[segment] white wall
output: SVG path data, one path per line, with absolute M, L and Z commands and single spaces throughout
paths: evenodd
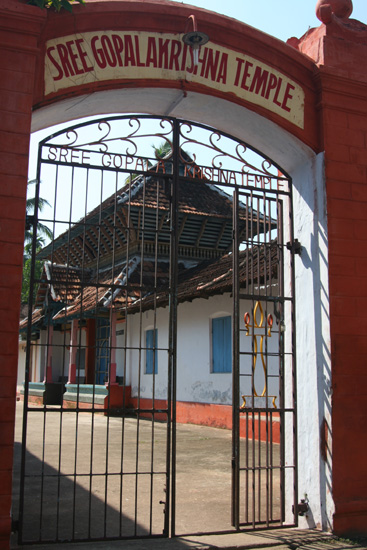
M 181 303 L 178 307 L 177 350 L 177 399 L 181 401 L 205 403 L 225 404 L 232 405 L 232 373 L 213 373 L 211 366 L 211 321 L 212 317 L 232 316 L 232 297 L 228 293 L 206 299 L 197 299 L 192 302 Z M 158 330 L 158 347 L 162 348 L 158 354 L 158 372 L 154 379 L 154 394 L 156 398 L 167 399 L 168 352 L 168 308 L 157 310 L 155 325 Z M 153 376 L 145 373 L 145 350 L 140 353 L 137 349 L 129 351 L 127 366 L 132 388 L 132 396 L 136 397 L 138 393 L 140 374 L 140 397 L 152 398 Z M 247 337 L 243 318 L 246 311 L 251 312 L 253 305 L 248 301 L 241 301 L 240 314 L 240 329 L 242 329 L 240 340 L 240 348 L 242 352 L 251 353 L 251 337 Z M 243 355 L 241 359 L 241 373 L 249 375 L 241 377 L 241 394 L 251 394 L 251 379 L 252 357 Z M 140 342 L 140 330 L 139 315 L 135 314 L 128 319 L 127 328 L 130 347 L 139 348 Z M 145 346 L 145 331 L 154 327 L 153 311 L 143 312 L 141 338 L 141 346 Z M 260 356 L 260 346 L 259 348 L 255 381 L 258 394 L 262 393 L 265 381 Z M 278 351 L 277 328 L 274 321 L 273 337 L 266 339 L 269 353 Z M 269 383 L 268 393 L 278 396 L 278 379 Z M 269 358 L 269 372 L 276 374 L 278 367 L 277 358 Z M 265 334 L 265 329 L 256 329 L 258 337 Z
M 23 385 L 25 378 L 25 373 L 26 351 L 26 342 L 24 341 L 19 340 L 18 353 L 18 359 L 17 382 L 17 391 L 19 392 L 23 386 Z
M 297 257 L 295 266 L 296 280 L 297 374 L 298 417 L 299 497 L 303 498 L 307 493 L 311 512 L 300 520 L 301 527 L 314 526 L 331 529 L 334 509 L 331 491 L 331 455 L 325 463 L 320 454 L 320 430 L 324 419 L 331 427 L 331 381 L 328 268 L 327 216 L 325 195 L 323 153 L 301 167 L 294 173 L 294 221 L 295 237 L 299 239 L 302 246 L 301 255 Z M 332 441 L 328 441 L 329 449 Z

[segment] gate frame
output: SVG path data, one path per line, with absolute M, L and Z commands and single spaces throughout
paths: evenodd
M 232 366 L 232 499 L 231 499 L 232 523 L 238 533 L 250 530 L 261 530 L 265 528 L 279 528 L 285 525 L 287 527 L 297 526 L 297 438 L 294 436 L 292 441 L 292 448 L 285 451 L 286 439 L 284 437 L 285 430 L 282 423 L 285 421 L 284 413 L 291 413 L 293 419 L 292 433 L 297 434 L 297 413 L 292 395 L 294 399 L 294 389 L 296 384 L 295 365 L 296 361 L 294 344 L 295 327 L 294 327 L 294 315 L 291 316 L 291 345 L 291 377 L 287 390 L 284 385 L 284 373 L 281 367 L 279 373 L 279 402 L 277 408 L 273 401 L 274 411 L 269 411 L 269 405 L 261 405 L 261 408 L 255 406 L 246 409 L 252 415 L 254 424 L 255 413 L 259 415 L 258 422 L 259 445 L 261 440 L 260 438 L 260 424 L 263 424 L 264 421 L 260 419 L 260 411 L 266 414 L 266 433 L 268 434 L 269 413 L 272 420 L 272 412 L 279 414 L 281 441 L 280 464 L 274 468 L 281 470 L 279 479 L 281 499 L 280 517 L 279 518 L 280 525 L 274 525 L 278 521 L 271 519 L 268 514 L 265 520 L 255 519 L 255 513 L 253 509 L 252 526 L 240 521 L 240 505 L 241 503 L 239 488 L 240 487 L 240 460 L 239 443 L 240 443 L 239 417 L 242 407 L 239 406 L 239 396 L 240 396 L 239 302 L 240 303 L 240 293 L 239 292 L 240 279 L 239 280 L 239 247 L 242 242 L 239 240 L 239 198 L 240 194 L 251 197 L 254 194 L 255 202 L 261 198 L 265 202 L 268 200 L 275 201 L 278 209 L 281 208 L 281 212 L 276 214 L 278 259 L 277 278 L 278 278 L 279 292 L 278 301 L 286 303 L 288 301 L 294 309 L 294 253 L 295 247 L 293 243 L 292 180 L 273 160 L 227 133 L 221 133 L 214 128 L 197 123 L 172 117 L 149 116 L 149 115 L 120 115 L 120 116 L 96 118 L 72 125 L 46 137 L 38 144 L 37 181 L 42 182 L 42 166 L 51 164 L 56 167 L 55 190 L 58 184 L 58 169 L 60 166 L 72 167 L 71 188 L 74 189 L 74 168 L 79 166 L 72 158 L 69 161 L 44 158 L 43 152 L 58 147 L 65 152 L 70 147 L 70 151 L 79 151 L 78 130 L 91 126 L 97 130 L 104 122 L 109 129 L 106 136 L 101 136 L 101 142 L 98 141 L 94 143 L 107 147 L 105 151 L 113 155 L 118 154 L 113 150 L 110 151 L 104 141 L 120 120 L 138 123 L 138 129 L 140 128 L 140 122 L 145 120 L 155 120 L 156 122 L 166 122 L 171 125 L 170 133 L 164 130 L 162 136 L 167 136 L 167 140 L 172 136 L 173 139 L 173 156 L 166 161 L 173 164 L 173 178 L 171 183 L 171 193 L 172 200 L 170 205 L 170 292 L 169 292 L 169 336 L 168 341 L 169 361 L 167 387 L 167 450 L 166 450 L 166 500 L 165 500 L 165 521 L 164 522 L 163 536 L 176 536 L 176 465 L 177 465 L 176 440 L 177 415 L 177 301 L 178 270 L 179 182 L 195 182 L 195 176 L 180 176 L 179 168 L 184 161 L 180 158 L 181 138 L 184 144 L 190 143 L 190 136 L 186 136 L 180 129 L 187 127 L 189 133 L 195 129 L 207 131 L 207 141 L 212 149 L 212 167 L 216 167 L 215 160 L 219 153 L 220 156 L 231 158 L 231 153 L 222 151 L 220 145 L 215 146 L 211 140 L 218 137 L 218 143 L 222 137 L 231 141 L 246 152 L 249 150 L 260 157 L 254 163 L 255 168 L 245 162 L 249 159 L 244 159 L 236 148 L 237 158 L 241 166 L 232 169 L 236 170 L 241 182 L 241 173 L 237 171 L 245 167 L 250 168 L 250 176 L 256 173 L 269 175 L 269 190 L 264 185 L 258 187 L 258 183 L 250 183 L 243 187 L 238 183 L 227 183 L 224 176 L 224 182 L 213 180 L 210 184 L 225 187 L 229 191 L 228 197 L 232 199 L 232 250 L 233 250 L 233 280 L 232 280 L 233 306 L 232 340 L 233 340 L 233 365 Z M 40 183 L 36 185 L 35 211 L 37 213 L 33 217 L 32 267 L 31 266 L 30 299 L 28 306 L 26 370 L 25 368 L 24 411 L 23 410 L 22 453 L 21 475 L 20 480 L 19 544 L 37 544 L 43 542 L 43 539 L 33 541 L 23 539 L 23 516 L 25 516 L 24 481 L 26 476 L 26 442 L 27 442 L 27 424 L 30 411 L 34 408 L 29 408 L 29 370 L 30 356 L 31 356 L 31 340 L 32 340 L 32 306 L 35 280 L 36 247 L 37 244 L 38 202 L 39 202 Z M 293 477 L 292 514 L 288 513 L 288 518 L 293 516 L 294 522 L 286 521 L 285 509 L 290 500 L 285 489 L 285 473 L 287 468 Z M 261 213 L 257 219 L 258 226 L 255 235 L 247 235 L 244 241 L 251 242 L 254 251 L 262 242 L 259 238 L 256 240 L 256 235 L 267 234 L 271 228 L 269 225 L 263 227 L 259 219 L 261 219 Z M 285 353 L 282 335 L 283 320 L 277 319 L 280 347 L 278 353 L 275 354 L 285 366 L 284 356 Z M 69 133 L 76 138 L 69 147 L 67 144 L 58 146 L 52 143 L 52 140 L 60 136 L 68 137 Z M 290 295 L 286 297 L 284 292 L 284 272 L 290 273 Z M 120 173 L 131 175 L 131 171 L 127 168 L 106 168 L 106 173 L 111 171 L 117 175 Z M 94 163 L 88 164 L 85 167 L 88 172 L 87 181 L 89 181 L 89 170 L 101 170 L 103 174 L 104 168 Z M 264 497 L 259 486 L 256 496 L 260 507 L 260 500 L 269 500 L 268 488 Z M 248 273 L 247 285 L 250 287 L 253 285 L 256 274 L 251 266 L 251 275 Z M 289 219 L 287 227 L 284 224 L 283 218 L 283 199 L 284 198 Z M 126 141 L 128 142 L 139 138 L 139 131 L 133 131 L 131 135 L 128 135 Z M 285 242 L 284 239 L 291 238 L 286 247 L 289 250 L 289 259 L 285 260 L 284 252 Z M 111 135 L 113 142 L 123 138 L 123 134 L 115 136 L 113 130 Z M 282 188 L 282 180 L 287 181 L 287 188 L 283 191 L 279 189 L 279 180 Z M 49 248 L 51 244 L 51 261 L 58 263 L 57 259 L 52 260 L 54 252 L 52 241 L 47 246 Z M 291 463 L 285 467 L 285 455 L 293 458 Z M 152 173 L 146 168 L 140 176 L 144 178 Z M 268 207 L 269 214 L 266 214 L 267 209 L 264 204 L 263 217 L 270 216 L 270 204 Z M 93 151 L 93 145 L 89 151 L 87 142 L 81 147 L 82 152 L 86 146 L 91 155 Z M 44 403 L 44 423 L 46 424 L 47 403 Z M 260 474 L 265 469 L 260 465 L 260 446 L 259 451 L 259 480 Z M 264 245 L 270 245 L 270 233 L 263 243 Z M 253 302 L 259 303 L 259 296 L 252 295 Z M 102 540 L 102 539 L 80 539 L 80 542 Z M 266 292 L 261 301 L 268 302 L 268 293 Z M 96 317 L 96 327 L 99 326 L 98 320 L 104 319 L 104 317 Z M 268 384 L 268 374 L 265 373 L 265 388 Z M 193 142 L 202 145 L 201 142 L 196 141 L 195 135 L 192 136 Z M 271 177 L 271 167 L 278 172 Z M 106 373 L 110 379 L 111 363 Z M 131 159 L 140 158 L 136 151 Z M 268 260 L 265 260 L 266 255 L 264 251 L 264 271 Z M 97 270 L 99 265 L 99 245 L 98 245 Z M 248 220 L 248 214 L 246 216 L 246 225 L 254 222 Z M 246 488 L 247 502 L 250 491 L 248 487 Z M 112 334 L 109 336 L 110 346 L 112 348 Z M 53 205 L 54 214 L 57 211 L 57 204 Z M 42 504 L 41 504 L 40 526 L 42 522 Z M 156 537 L 155 534 L 144 535 L 144 537 Z M 110 410 L 110 402 L 103 407 Z M 86 281 L 80 285 L 88 287 L 89 285 Z M 268 464 L 268 447 L 266 452 L 266 462 Z M 138 535 L 122 538 L 140 538 Z M 91 414 L 95 414 L 93 401 Z M 253 206 L 247 207 L 251 213 L 253 211 Z M 67 222 L 67 218 L 59 220 L 59 222 Z M 255 441 L 254 434 L 252 435 L 252 446 Z M 270 436 L 271 449 L 273 444 L 272 436 Z M 49 330 L 53 327 L 51 323 L 47 325 Z M 94 384 L 101 384 L 101 381 L 95 380 Z M 196 183 L 199 192 L 201 183 Z M 289 395 L 287 400 L 284 397 L 288 391 Z M 152 137 L 159 137 L 159 134 L 152 134 Z M 98 357 L 98 344 L 96 349 L 96 357 Z M 128 156 L 128 148 L 126 147 L 125 155 Z M 80 264 L 84 265 L 84 255 Z M 51 218 L 47 220 L 50 222 L 56 222 Z M 78 403 L 76 413 L 80 412 Z M 73 537 L 70 542 L 77 542 Z M 128 241 L 125 243 L 129 251 Z M 75 445 L 77 446 L 77 435 L 76 435 Z M 68 409 L 63 405 L 63 411 Z M 42 473 L 42 488 L 44 483 Z M 103 540 L 113 540 L 106 537 Z M 257 395 L 253 385 L 253 392 Z M 112 258 L 114 259 L 115 255 L 113 251 Z M 270 441 L 267 434 L 267 443 Z M 228 171 L 229 167 L 222 170 Z M 256 309 L 252 312 L 255 316 Z M 287 408 L 285 403 L 290 403 Z M 74 473 L 75 476 L 83 475 Z M 264 358 L 261 350 L 261 358 Z M 61 457 L 61 445 L 59 453 Z M 255 469 L 252 468 L 255 477 Z M 270 513 L 267 506 L 267 514 Z M 150 509 L 150 515 L 152 515 L 152 509 Z M 83 160 L 81 167 L 84 168 Z M 70 236 L 67 242 L 70 243 Z M 98 328 L 95 329 L 98 335 Z M 230 469 L 230 462 L 227 467 Z M 274 298 L 269 303 L 274 302 Z M 248 359 L 252 363 L 253 359 Z M 153 391 L 153 401 L 155 399 Z M 193 534 L 203 534 L 203 532 Z M 248 297 L 251 293 L 248 291 Z M 111 329 L 110 324 L 107 325 Z M 98 150 L 101 153 L 102 149 Z

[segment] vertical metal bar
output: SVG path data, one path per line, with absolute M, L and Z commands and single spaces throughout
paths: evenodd
M 285 415 L 284 411 L 285 405 L 284 382 L 284 309 L 284 261 L 283 222 L 283 204 L 277 195 L 278 231 L 278 274 L 279 294 L 280 298 L 279 303 L 279 381 L 280 421 L 280 489 L 281 511 L 281 525 L 285 520 L 285 442 L 284 431 Z
M 240 517 L 239 511 L 240 503 L 239 487 L 240 483 L 240 444 L 239 440 L 240 434 L 239 419 L 239 394 L 240 390 L 239 385 L 239 229 L 238 225 L 239 221 L 239 202 L 238 189 L 235 188 L 233 196 L 233 279 L 232 283 L 233 301 L 233 335 L 232 378 L 232 525 L 239 531 Z
M 32 311 L 34 296 L 34 286 L 36 257 L 37 227 L 39 203 L 39 193 L 42 151 L 41 143 L 38 148 L 38 156 L 36 182 L 34 210 L 33 227 L 31 265 L 30 278 L 30 286 L 28 300 L 28 315 L 27 334 L 26 353 L 25 374 L 24 397 L 23 415 L 22 436 L 21 459 L 20 484 L 19 505 L 19 525 L 18 540 L 21 545 L 23 541 L 25 485 L 26 457 L 27 432 L 28 412 L 29 384 L 31 358 L 32 348 L 31 344 L 32 332 Z
M 261 474 L 262 464 L 261 455 L 262 451 L 261 436 L 261 413 L 262 412 L 258 411 L 258 521 L 261 522 Z
M 121 473 L 120 482 L 120 507 L 119 530 L 119 535 L 121 538 L 122 532 L 122 502 L 124 486 L 124 475 L 125 437 L 126 401 L 126 385 L 127 361 L 128 327 L 129 329 L 128 313 L 129 281 L 129 268 L 128 270 L 130 251 L 131 229 L 131 178 L 130 176 L 128 186 L 128 202 L 126 226 L 126 253 L 125 257 L 126 273 L 125 308 L 124 309 L 125 323 L 124 346 L 124 379 L 123 402 L 123 407 L 121 432 L 121 456 L 120 469 Z
M 246 411 L 246 513 L 245 520 L 247 524 L 249 521 L 249 413 L 250 412 Z
M 173 151 L 172 157 L 173 165 L 173 176 L 171 185 L 170 248 L 170 273 L 169 336 L 169 353 L 170 359 L 168 373 L 168 410 L 167 443 L 166 488 L 166 500 L 165 525 L 164 532 L 168 537 L 169 531 L 169 519 L 170 515 L 169 511 L 171 507 L 171 536 L 174 537 L 176 533 L 176 469 L 177 447 L 176 413 L 177 391 L 177 295 L 178 273 L 177 267 L 178 245 L 178 219 L 179 197 L 179 173 L 180 151 L 180 123 L 176 119 L 172 119 L 173 125 L 173 135 L 172 139 Z M 172 472 L 171 477 L 172 486 L 170 489 L 170 472 Z M 170 451 L 172 454 L 170 460 Z
M 138 510 L 138 495 L 139 475 L 138 471 L 139 467 L 139 451 L 140 423 L 141 391 L 141 375 L 143 366 L 142 363 L 142 349 L 143 327 L 143 319 L 142 300 L 140 300 L 139 315 L 139 345 L 138 376 L 137 420 L 136 429 L 136 452 L 135 475 L 135 499 L 134 522 L 134 536 L 138 535 L 137 534 Z M 141 241 L 141 254 L 140 277 L 140 296 L 143 297 L 143 280 L 144 272 L 145 250 L 145 234 L 146 212 L 146 178 L 144 175 L 143 196 L 143 203 L 142 207 L 143 213 L 141 221 L 142 226 L 141 231 L 142 236 Z M 147 352 L 146 337 L 144 333 L 144 341 L 145 355 Z M 137 231 L 139 231 L 139 227 L 138 225 Z
M 290 265 L 291 273 L 291 297 L 292 341 L 291 345 L 292 353 L 292 387 L 293 431 L 293 470 L 294 474 L 293 483 L 293 500 L 294 510 L 296 510 L 296 506 L 298 502 L 298 434 L 297 409 L 297 384 L 296 369 L 297 365 L 296 352 L 296 329 L 295 331 L 296 313 L 295 286 L 295 254 L 292 248 Z M 290 228 L 290 235 L 291 243 L 294 243 L 293 201 L 292 197 L 293 191 L 292 181 L 288 180 L 289 194 L 289 198 L 288 196 L 290 214 L 289 218 Z M 295 514 L 295 524 L 298 525 L 298 514 Z

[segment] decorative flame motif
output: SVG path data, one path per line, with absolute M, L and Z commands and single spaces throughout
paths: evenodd
M 266 321 L 266 326 L 264 323 L 265 317 L 262 305 L 260 301 L 257 301 L 253 311 L 253 324 L 255 329 L 264 329 L 264 334 L 259 335 L 253 334 L 253 344 L 254 348 L 253 359 L 252 380 L 253 396 L 242 395 L 243 403 L 240 408 L 243 409 L 246 407 L 246 397 L 265 397 L 267 392 L 267 366 L 266 359 L 264 355 L 264 340 L 267 328 L 267 336 L 271 337 L 271 332 L 273 324 L 273 318 L 271 314 L 268 315 Z M 255 384 L 255 373 L 257 365 L 258 351 L 258 336 L 260 339 L 260 355 L 265 378 L 264 387 L 261 394 L 258 394 Z M 246 329 L 246 336 L 251 336 L 250 329 L 251 316 L 247 311 L 244 316 L 244 322 Z M 276 403 L 277 396 L 271 396 L 273 399 L 272 402 L 274 408 L 277 408 Z

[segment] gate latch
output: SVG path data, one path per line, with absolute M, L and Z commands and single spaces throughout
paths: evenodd
M 297 240 L 299 239 L 295 239 L 292 244 L 289 240 L 286 245 L 287 249 L 294 253 L 295 254 L 301 255 L 301 252 L 302 248 L 301 243 Z
M 296 508 L 296 511 L 299 516 L 304 516 L 307 511 L 308 513 L 309 508 L 307 496 L 303 499 L 301 499 L 300 503 L 297 504 L 296 507 L 292 506 L 292 512 L 294 515 L 295 511 L 294 508 Z

